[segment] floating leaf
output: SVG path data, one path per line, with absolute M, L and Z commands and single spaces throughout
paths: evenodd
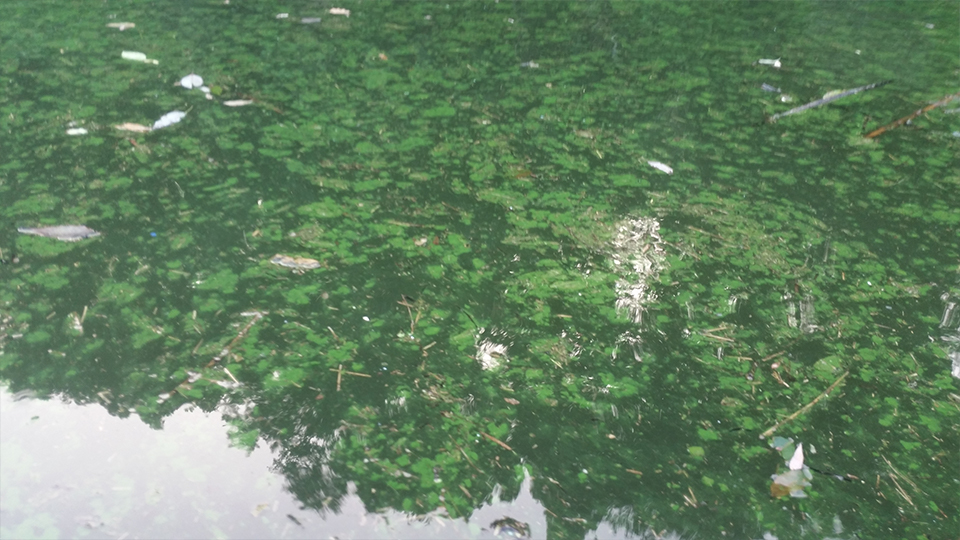
M 101 233 L 82 225 L 61 225 L 36 228 L 18 228 L 18 232 L 25 234 L 34 235 L 57 239 L 63 241 L 74 242 L 82 239 L 99 236 Z
M 179 122 L 185 117 L 186 113 L 181 111 L 173 111 L 164 115 L 153 124 L 152 128 L 153 130 L 164 128 Z

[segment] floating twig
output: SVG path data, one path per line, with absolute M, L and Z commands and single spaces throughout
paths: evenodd
M 230 371 L 228 368 L 224 367 L 223 369 L 225 373 L 229 376 L 234 383 L 239 384 L 241 384 L 239 382 Z
M 369 378 L 371 377 L 371 375 L 357 372 L 348 371 L 343 369 L 342 364 L 340 364 L 337 369 L 330 368 L 329 371 L 336 372 L 337 374 L 337 385 L 336 389 L 339 393 L 341 387 L 342 375 L 345 374 L 362 377 Z
M 496 438 L 484 432 L 480 432 L 480 434 L 504 448 L 509 451 L 513 452 L 513 450 L 510 446 Z
M 242 316 L 253 316 L 250 321 L 225 348 L 204 367 L 208 368 L 216 364 L 230 353 L 234 345 L 244 338 L 251 327 L 266 314 L 265 312 L 255 311 L 241 313 Z
M 783 117 L 799 113 L 809 109 L 818 107 L 854 94 L 880 87 L 892 82 L 892 80 L 887 80 L 836 93 L 828 93 L 825 97 L 806 104 L 772 116 L 767 121 L 774 122 Z
M 368 378 L 372 377 L 371 375 L 363 373 L 348 371 L 342 369 L 342 365 L 340 365 L 340 369 L 336 369 L 330 368 L 329 371 L 335 372 L 339 372 L 350 375 Z
M 946 104 L 956 99 L 960 98 L 960 92 L 946 97 L 939 101 L 926 106 L 903 118 L 874 130 L 864 137 L 870 139 L 874 138 L 886 132 L 902 125 L 933 109 Z
M 823 392 L 810 402 L 795 412 L 761 434 L 759 439 L 764 439 L 774 433 L 778 428 L 794 419 L 805 412 L 827 395 L 841 382 L 849 375 L 849 371 L 846 371 Z

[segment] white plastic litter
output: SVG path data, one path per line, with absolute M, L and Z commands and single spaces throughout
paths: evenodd
M 184 118 L 187 112 L 179 111 L 173 111 L 164 115 L 153 124 L 152 128 L 153 130 L 164 128 L 179 122 Z
M 802 443 L 799 443 L 796 449 L 794 454 L 790 460 L 788 464 L 790 470 L 802 470 L 804 463 L 804 458 L 802 448 Z
M 651 166 L 659 170 L 668 174 L 673 174 L 673 169 L 669 166 L 663 163 L 656 161 L 649 161 L 648 159 L 647 163 Z
M 192 73 L 188 75 L 183 77 L 180 81 L 181 86 L 187 89 L 191 89 L 201 87 L 203 84 L 203 79 L 199 76 Z

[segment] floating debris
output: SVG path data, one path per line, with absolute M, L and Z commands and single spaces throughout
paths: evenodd
M 501 367 L 505 362 L 509 362 L 508 350 L 511 343 L 508 338 L 507 333 L 502 330 L 496 328 L 492 329 L 480 328 L 477 333 L 476 338 L 476 350 L 475 359 L 480 363 L 483 370 L 489 371 Z
M 164 115 L 153 124 L 152 129 L 154 130 L 164 128 L 179 122 L 186 116 L 186 112 L 180 111 L 173 111 Z
M 131 51 L 122 51 L 121 55 L 123 59 L 142 62 L 147 63 L 157 64 L 160 63 L 156 60 L 147 58 L 145 54 L 141 52 Z
M 520 64 L 520 67 L 527 68 L 535 69 L 540 67 L 538 63 L 532 61 L 528 61 Z
M 71 136 L 84 135 L 88 133 L 88 132 L 85 128 L 79 127 L 81 128 L 71 128 L 66 130 L 66 134 Z
M 778 88 L 764 82 L 761 86 L 761 90 L 768 92 L 780 93 L 782 89 Z
M 782 456 L 793 455 L 790 459 L 785 461 L 788 467 L 788 471 L 781 474 L 775 474 L 771 476 L 772 482 L 770 488 L 771 496 L 777 498 L 789 496 L 796 498 L 807 498 L 804 488 L 811 486 L 812 475 L 810 470 L 804 463 L 802 443 L 797 443 L 795 447 L 792 439 L 785 439 L 777 436 L 771 443 L 771 447 L 780 451 Z
M 129 131 L 143 133 L 151 131 L 152 129 L 151 127 L 140 124 L 127 122 L 127 123 L 112 126 L 116 129 L 124 131 Z
M 666 268 L 666 254 L 662 246 L 663 242 L 659 234 L 659 223 L 655 218 L 627 218 L 614 226 L 614 235 L 609 250 L 609 256 L 619 277 L 615 285 L 617 298 L 615 306 L 617 311 L 625 314 L 635 323 L 640 324 L 646 307 L 658 299 L 656 291 L 652 284 L 656 282 L 661 271 Z M 633 339 L 628 336 L 625 341 L 629 342 Z
M 871 139 L 880 135 L 885 132 L 893 129 L 909 122 L 923 114 L 933 109 L 944 105 L 960 98 L 960 92 L 946 97 L 941 100 L 926 106 L 909 115 L 875 130 L 866 135 L 864 138 Z
M 320 262 L 314 259 L 299 257 L 293 257 L 281 254 L 276 254 L 270 261 L 271 263 L 293 269 L 300 274 L 306 270 L 320 268 Z
M 349 9 L 341 8 L 330 8 L 328 12 L 334 15 L 343 15 L 347 17 L 351 16 L 350 15 L 350 11 Z
M 203 79 L 199 76 L 192 73 L 188 75 L 183 77 L 179 82 L 181 86 L 187 89 L 200 88 L 203 84 Z
M 18 232 L 25 234 L 34 235 L 57 239 L 63 241 L 73 242 L 88 238 L 99 236 L 101 233 L 89 228 L 84 225 L 61 225 L 36 228 L 18 228 Z
M 490 525 L 494 535 L 501 538 L 510 538 L 523 539 L 530 538 L 530 527 L 527 523 L 505 516 L 504 518 L 494 521 Z
M 768 65 L 778 69 L 782 67 L 782 65 L 779 58 L 777 59 L 760 59 L 755 63 L 762 65 Z
M 105 26 L 112 28 L 116 28 L 120 31 L 123 31 L 129 28 L 133 28 L 136 26 L 135 23 L 129 22 L 112 22 L 114 23 L 109 23 Z
M 668 174 L 673 174 L 673 169 L 669 166 L 663 163 L 656 161 L 652 161 L 648 160 L 647 163 L 651 166 L 659 170 Z
M 318 17 L 303 17 L 300 22 L 303 24 L 315 24 L 319 23 L 323 20 L 322 19 Z
M 769 122 L 774 122 L 783 117 L 802 112 L 811 108 L 816 108 L 836 100 L 865 91 L 880 87 L 892 82 L 892 80 L 888 80 L 867 85 L 852 89 L 841 91 L 828 92 L 823 98 L 772 116 L 770 117 Z
M 240 99 L 242 100 L 233 100 L 223 101 L 223 105 L 230 107 L 235 107 L 246 106 L 255 102 L 252 100 L 246 100 Z

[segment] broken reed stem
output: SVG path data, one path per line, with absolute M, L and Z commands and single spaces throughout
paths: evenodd
M 946 104 L 955 99 L 960 98 L 960 93 L 958 93 L 953 95 L 947 96 L 943 99 L 920 109 L 913 113 L 896 121 L 881 127 L 864 136 L 865 138 L 870 139 L 874 138 L 888 131 L 896 128 L 933 109 Z
M 802 414 L 803 414 L 823 398 L 829 394 L 833 389 L 849 375 L 849 371 L 846 371 L 823 392 L 810 402 L 773 426 L 760 435 L 760 439 L 764 439 L 772 434 L 783 425 L 791 421 Z

